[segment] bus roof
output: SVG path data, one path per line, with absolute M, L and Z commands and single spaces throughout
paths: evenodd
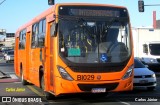
M 48 15 L 52 13 L 55 13 L 55 8 L 60 6 L 63 5 L 63 6 L 67 5 L 74 6 L 78 5 L 85 6 L 106 6 L 120 8 L 126 8 L 126 7 L 114 5 L 108 4 L 100 4 L 86 3 L 60 3 L 56 4 L 51 7 L 37 16 L 30 21 L 19 28 L 18 29 L 16 32 L 16 33 L 26 28 L 27 27 L 28 27 L 37 22 L 37 21 L 42 19 Z M 20 36 L 16 34 L 15 37 L 16 37 Z

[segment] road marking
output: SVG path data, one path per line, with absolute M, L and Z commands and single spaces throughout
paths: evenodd
M 27 87 L 32 91 L 35 93 L 40 96 L 44 96 L 44 95 L 31 86 L 28 85 Z
M 19 82 L 12 82 L 15 83 L 23 83 L 21 81 Z
M 130 105 L 130 104 L 126 102 L 121 101 L 119 102 L 126 105 Z
M 10 74 L 10 77 L 13 79 L 18 79 L 18 77 L 14 74 Z
M 15 72 L 5 72 L 5 74 L 15 74 Z

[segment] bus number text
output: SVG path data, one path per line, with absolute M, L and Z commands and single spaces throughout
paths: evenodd
M 93 75 L 77 75 L 77 80 L 94 80 L 95 76 Z

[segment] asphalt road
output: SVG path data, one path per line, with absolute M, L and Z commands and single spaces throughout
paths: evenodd
M 12 96 L 12 98 L 15 97 L 23 97 L 25 98 L 32 97 L 41 99 L 43 102 L 30 103 L 22 102 L 16 103 L 18 105 L 45 105 L 70 105 L 118 105 L 116 104 L 123 105 L 152 105 L 159 105 L 160 103 L 160 78 L 158 75 L 157 78 L 158 84 L 155 90 L 153 91 L 147 91 L 147 90 L 142 88 L 138 89 L 134 89 L 133 91 L 129 92 L 122 92 L 116 93 L 110 92 L 107 96 L 101 97 L 96 97 L 92 95 L 77 95 L 79 94 L 72 95 L 68 95 L 56 98 L 56 99 L 49 100 L 45 100 L 43 96 L 42 97 L 41 89 L 38 88 L 33 85 L 31 85 L 23 86 L 20 81 L 19 78 L 18 79 L 14 73 L 13 64 L 14 63 L 5 63 L 5 61 L 1 60 L 0 61 L 0 71 L 6 74 L 6 77 L 2 77 L 1 75 L 3 74 L 0 73 L 0 97 L 2 100 L 2 96 L 8 97 Z M 0 105 L 15 105 L 15 103 L 8 102 L 3 102 L 5 103 L 0 103 Z M 147 100 L 152 98 L 152 102 L 148 102 Z M 19 89 L 19 91 L 16 90 Z

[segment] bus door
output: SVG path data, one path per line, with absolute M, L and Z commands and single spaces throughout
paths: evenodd
M 53 86 L 53 65 L 54 61 L 53 63 L 54 59 L 53 61 L 54 54 L 53 47 L 54 42 L 53 44 L 54 40 L 52 36 L 50 36 L 50 79 L 51 77 L 50 81 L 50 85 Z M 52 22 L 52 24 L 53 24 L 53 23 Z M 50 28 L 50 30 L 51 30 L 51 29 Z
M 48 50 L 46 50 L 46 55 L 49 55 L 47 56 L 46 57 L 46 64 L 45 68 L 46 70 L 48 65 L 49 69 L 47 71 L 47 77 L 50 78 L 45 81 L 47 82 L 50 89 L 51 90 L 54 92 L 54 83 L 55 85 L 54 80 L 54 70 L 55 60 L 54 62 L 55 55 L 55 51 L 53 50 L 56 50 L 54 43 L 55 43 L 55 37 L 54 37 L 51 35 L 52 31 L 52 27 L 54 23 L 55 22 L 50 22 L 48 25 L 49 32 L 48 30 L 49 33 L 47 46 L 48 46 Z

